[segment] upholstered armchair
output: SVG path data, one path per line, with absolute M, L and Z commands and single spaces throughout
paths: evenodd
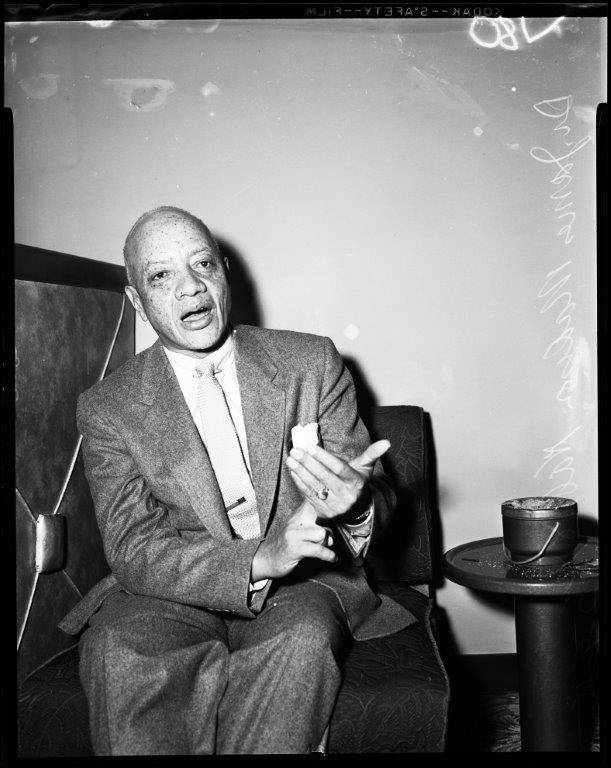
M 86 699 L 78 677 L 78 648 L 73 638 L 59 631 L 57 623 L 108 570 L 83 469 L 75 417 L 77 395 L 134 354 L 134 314 L 122 294 L 125 275 L 121 267 L 17 245 L 15 254 L 16 362 L 16 480 L 18 753 L 20 757 L 91 756 Z M 444 750 L 449 692 L 447 677 L 438 653 L 434 631 L 434 602 L 429 589 L 435 578 L 431 494 L 428 470 L 429 446 L 423 410 L 412 406 L 375 408 L 365 415 L 373 438 L 388 437 L 393 445 L 384 460 L 386 470 L 397 485 L 399 501 L 394 520 L 369 557 L 370 574 L 381 590 L 407 606 L 421 621 L 389 637 L 355 643 L 345 663 L 344 680 L 330 726 L 329 752 L 420 752 Z

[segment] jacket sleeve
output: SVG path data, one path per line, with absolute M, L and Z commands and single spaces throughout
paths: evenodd
M 319 408 L 319 425 L 324 448 L 348 461 L 353 459 L 365 450 L 371 442 L 369 434 L 357 412 L 356 395 L 352 377 L 330 338 L 324 338 L 324 371 Z M 378 460 L 375 466 L 370 482 L 374 506 L 373 523 L 369 547 L 387 525 L 393 514 L 396 502 L 396 495 Z
M 99 412 L 85 393 L 79 399 L 76 422 L 83 437 L 83 458 L 107 561 L 121 587 L 132 593 L 157 597 L 251 618 L 257 613 L 256 604 L 249 607 L 248 592 L 251 563 L 261 539 L 220 541 L 205 535 L 183 538 L 179 530 L 171 524 L 167 509 L 153 495 L 112 418 Z

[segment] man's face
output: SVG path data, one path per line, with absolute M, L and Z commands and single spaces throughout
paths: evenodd
M 148 320 L 166 347 L 196 357 L 203 356 L 223 340 L 228 321 L 231 302 L 225 262 L 221 257 L 213 240 L 200 227 L 186 219 L 166 217 L 146 224 L 131 265 L 135 287 L 127 286 L 126 291 L 135 308 L 143 320 Z

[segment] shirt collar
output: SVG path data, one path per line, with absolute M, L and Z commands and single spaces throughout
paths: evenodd
M 234 362 L 234 338 L 235 330 L 232 329 L 223 343 L 220 347 L 202 358 L 195 357 L 173 350 L 171 350 L 164 346 L 163 348 L 170 362 L 175 370 L 191 376 L 195 375 L 196 370 L 203 360 L 209 361 L 213 363 L 215 373 L 223 372 Z

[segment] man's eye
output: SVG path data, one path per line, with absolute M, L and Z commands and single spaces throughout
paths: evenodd
M 161 280 L 167 275 L 167 271 L 159 271 L 151 276 L 151 282 L 157 282 Z
M 207 259 L 203 259 L 199 261 L 198 260 L 197 265 L 205 269 L 206 269 L 210 266 L 211 262 Z

